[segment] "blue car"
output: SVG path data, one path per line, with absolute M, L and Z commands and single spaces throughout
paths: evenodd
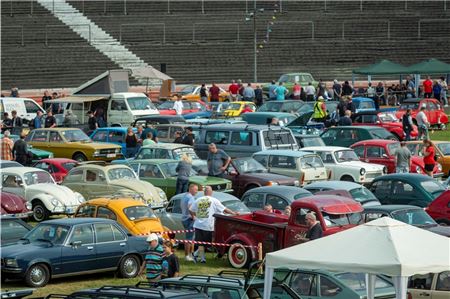
M 126 157 L 126 144 L 125 140 L 127 133 L 127 127 L 102 127 L 104 128 L 99 128 L 94 131 L 90 136 L 91 139 L 96 142 L 102 142 L 116 144 L 122 146 L 122 152 L 124 157 Z M 136 129 L 133 127 L 133 129 L 136 134 Z
M 145 254 L 148 249 L 148 244 L 144 237 L 133 236 L 113 220 L 97 218 L 61 218 L 42 222 L 23 237 L 18 243 L 1 248 L 1 269 L 2 279 L 23 279 L 29 287 L 44 287 L 51 278 L 110 271 L 118 271 L 121 277 L 126 278 L 136 277 L 140 271 L 140 267 L 144 260 Z
M 354 104 L 356 109 L 356 113 L 364 112 L 369 111 L 376 111 L 375 104 L 373 100 L 369 98 L 363 97 L 354 97 L 353 96 L 352 101 Z

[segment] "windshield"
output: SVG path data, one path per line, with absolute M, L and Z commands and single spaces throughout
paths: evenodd
M 340 150 L 342 151 L 337 151 L 334 153 L 335 157 L 338 162 L 357 161 L 359 161 L 359 159 L 353 150 Z
M 362 218 L 361 213 L 343 214 L 329 214 L 325 212 L 322 212 L 323 217 L 325 221 L 326 226 L 331 227 L 332 227 L 347 225 L 351 224 L 358 225 Z
M 313 156 L 309 156 L 301 158 L 301 168 L 304 169 L 311 168 L 324 167 L 322 160 L 319 156 L 315 155 L 311 155 Z
M 300 137 L 297 139 L 301 139 L 302 146 L 304 147 L 321 146 L 325 146 L 325 144 L 320 136 L 316 136 L 318 137 L 314 137 L 310 138 L 308 137 L 302 138 Z
M 249 209 L 242 201 L 238 200 L 229 200 L 221 203 L 227 208 L 233 211 L 239 212 L 240 214 L 244 214 L 252 212 Z
M 178 93 L 182 95 L 192 94 L 194 91 L 196 87 L 195 85 L 189 85 L 185 87 L 179 92 Z
M 378 200 L 371 191 L 366 188 L 367 187 L 362 186 L 362 187 L 350 190 L 349 193 L 351 194 L 352 198 L 359 202 L 378 201 Z
M 75 162 L 65 162 L 67 163 L 63 163 L 61 164 L 64 169 L 68 171 L 69 171 L 78 164 Z
M 424 226 L 435 225 L 437 224 L 424 210 L 419 208 L 420 209 L 403 210 L 395 211 L 391 213 L 393 218 L 400 221 L 411 225 L 418 226 Z
M 364 273 L 339 273 L 334 276 L 344 284 L 350 288 L 357 292 L 366 292 L 366 279 Z M 393 288 L 393 285 L 387 280 L 383 279 L 379 276 L 376 276 L 375 281 L 375 289 Z
M 166 101 L 164 102 L 158 106 L 158 110 L 162 110 L 173 109 L 174 103 L 173 101 Z
M 436 144 L 436 145 L 441 152 L 446 156 L 450 155 L 450 143 L 440 143 Z
M 65 130 L 67 131 L 62 131 L 61 133 L 68 142 L 87 141 L 91 141 L 91 140 L 83 131 L 79 130 Z
M 194 160 L 198 160 L 200 159 L 197 155 L 193 148 L 189 147 L 184 147 L 182 148 L 174 149 L 173 152 L 174 157 L 173 158 L 177 160 L 180 160 L 182 155 L 185 154 L 190 157 Z M 197 135 L 195 134 L 195 136 L 199 136 Z
M 110 180 L 127 179 L 136 179 L 136 176 L 132 170 L 128 168 L 116 168 L 114 169 L 110 169 L 108 172 L 108 177 Z
M 151 100 L 146 97 L 134 97 L 126 99 L 131 110 L 145 110 L 156 109 L 156 108 L 152 102 L 151 101 Z
M 179 162 L 168 162 L 170 163 L 166 163 L 160 164 L 160 166 L 161 170 L 165 177 L 174 177 L 178 176 L 176 169 L 177 166 Z M 191 170 L 191 176 L 193 175 L 197 175 L 196 171 L 192 169 Z
M 270 101 L 272 102 L 267 102 L 261 106 L 258 110 L 258 112 L 279 112 L 281 109 L 283 103 L 280 101 Z
M 373 129 L 369 130 L 370 133 L 373 138 L 374 136 L 374 139 L 380 139 L 393 140 L 393 135 L 388 131 L 382 128 L 380 129 Z
M 392 155 L 394 154 L 396 150 L 400 148 L 400 144 L 399 142 L 395 142 L 395 143 L 388 144 L 387 147 L 390 154 Z
M 28 172 L 24 174 L 25 185 L 43 184 L 46 183 L 54 184 L 54 182 L 50 174 L 44 171 L 36 171 L 32 172 Z
M 270 129 L 272 130 L 263 131 L 263 135 L 264 141 L 265 146 L 270 147 L 276 148 L 279 146 L 285 147 L 289 147 L 297 144 L 290 130 L 274 130 Z
M 227 110 L 238 110 L 240 109 L 242 104 L 235 103 L 231 103 L 228 107 Z
M 297 112 L 300 115 L 308 112 L 313 111 L 314 103 L 315 102 L 306 102 L 305 104 L 301 106 Z M 328 107 L 327 105 L 327 109 L 328 111 Z
M 263 173 L 267 172 L 267 170 L 264 166 L 254 159 L 252 158 L 244 158 L 240 159 L 234 159 L 233 164 L 237 169 L 239 173 Z
M 125 214 L 130 221 L 134 221 L 144 219 L 149 219 L 156 218 L 156 216 L 151 208 L 147 206 L 131 206 L 133 207 L 128 207 L 123 209 L 124 214 Z
M 400 108 L 398 109 L 401 110 L 408 110 L 406 109 L 417 110 L 419 108 L 419 104 L 418 102 L 416 103 L 405 103 L 401 104 Z
M 435 199 L 439 196 L 446 190 L 444 185 L 443 184 L 433 180 L 428 180 L 430 181 L 423 181 L 419 184 L 428 192 L 431 193 L 434 199 Z
M 54 244 L 62 244 L 67 236 L 69 231 L 69 227 L 67 226 L 52 224 L 39 224 L 27 234 L 24 237 L 24 239 L 28 239 L 31 242 L 35 242 L 44 241 L 50 242 Z
M 399 121 L 397 117 L 394 114 L 390 113 L 381 113 L 380 112 L 379 117 L 382 123 L 383 122 L 397 122 Z

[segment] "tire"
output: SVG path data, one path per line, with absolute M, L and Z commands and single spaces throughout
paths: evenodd
M 119 266 L 119 273 L 122 278 L 133 278 L 137 276 L 139 274 L 141 266 L 140 260 L 137 256 L 133 255 L 128 255 L 123 258 L 122 259 Z
M 48 219 L 50 215 L 50 212 L 41 201 L 38 201 L 34 204 L 33 205 L 32 209 L 33 213 L 33 218 L 36 222 L 40 222 Z
M 73 155 L 73 159 L 77 161 L 78 162 L 83 162 L 88 160 L 86 156 L 82 153 L 76 153 Z
M 354 180 L 351 176 L 347 175 L 345 175 L 341 177 L 340 180 L 343 181 L 354 182 Z
M 50 278 L 50 275 L 49 270 L 47 266 L 43 264 L 35 264 L 29 268 L 25 275 L 25 281 L 28 286 L 37 288 L 40 287 L 44 287 L 48 282 Z
M 239 269 L 248 267 L 252 260 L 251 253 L 247 248 L 245 248 L 241 242 L 234 242 L 230 247 L 227 254 L 230 265 L 235 268 Z

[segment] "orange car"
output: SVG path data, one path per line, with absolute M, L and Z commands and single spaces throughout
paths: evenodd
M 444 176 L 450 176 L 450 141 L 437 141 L 433 140 L 435 151 L 437 158 L 437 162 L 442 165 L 442 171 L 444 174 Z M 407 141 L 407 146 L 413 155 L 417 155 L 421 157 L 423 156 L 423 141 Z
M 189 101 L 198 101 L 201 99 L 200 96 L 200 91 L 201 85 L 187 85 L 179 92 L 177 93 L 181 95 L 183 99 L 185 99 Z M 220 102 L 229 101 L 229 93 L 223 89 L 224 88 L 219 87 L 220 91 L 219 96 L 219 100 Z M 210 102 L 209 88 L 212 87 L 208 85 L 206 86 L 208 93 L 208 99 Z
M 159 218 L 157 218 L 153 210 L 149 207 L 140 201 L 129 198 L 97 198 L 85 202 L 80 205 L 75 213 L 74 217 L 85 217 L 106 218 L 115 220 L 120 224 L 127 229 L 134 235 L 145 235 L 154 232 L 162 232 L 167 230 L 163 226 Z

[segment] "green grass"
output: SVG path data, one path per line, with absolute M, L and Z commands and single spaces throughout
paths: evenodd
M 438 130 L 430 131 L 429 133 L 431 140 L 433 140 L 450 141 L 450 128 L 445 129 L 447 130 Z
M 36 290 L 33 294 L 33 296 L 45 296 L 52 293 L 69 294 L 75 291 L 83 289 L 99 287 L 106 285 L 133 285 L 141 281 L 146 281 L 144 276 L 131 279 L 123 279 L 116 276 L 113 272 L 97 274 L 77 276 L 51 280 L 47 286 Z M 212 254 L 207 254 L 207 264 L 195 264 L 184 260 L 184 250 L 178 250 L 177 255 L 180 261 L 180 275 L 191 274 L 217 274 L 222 270 L 231 269 L 228 262 L 225 258 L 214 258 Z M 23 281 L 9 281 L 5 283 L 2 283 L 1 290 L 2 291 L 27 288 Z

